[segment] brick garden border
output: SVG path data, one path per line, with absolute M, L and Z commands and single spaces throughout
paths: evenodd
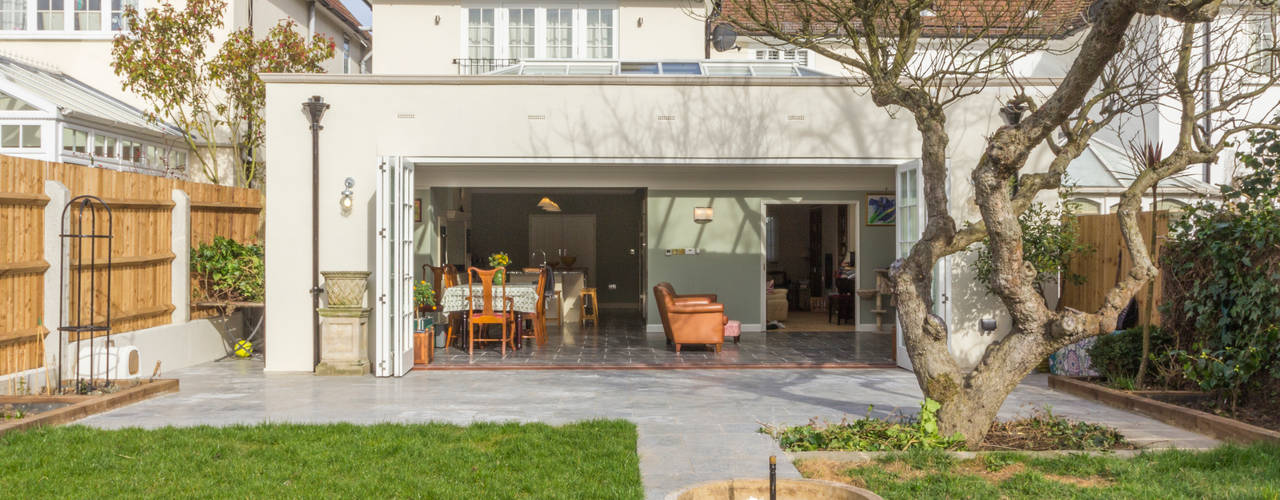
M 1109 388 L 1079 379 L 1050 374 L 1047 385 L 1052 389 L 1095 401 L 1117 408 L 1141 414 L 1171 425 L 1226 441 L 1245 444 L 1261 441 L 1280 442 L 1280 432 L 1271 430 L 1232 419 L 1156 400 L 1136 394 Z M 1186 391 L 1168 391 L 1171 396 L 1183 395 Z M 1155 394 L 1157 391 L 1142 391 L 1142 394 Z
M 179 391 L 179 382 L 175 379 L 161 379 L 150 381 L 143 381 L 140 385 L 110 394 L 96 395 L 62 395 L 0 396 L 0 404 L 11 403 L 72 403 L 67 406 L 20 419 L 0 420 L 0 435 L 13 431 L 64 424 L 95 414 L 111 410 L 159 395 Z

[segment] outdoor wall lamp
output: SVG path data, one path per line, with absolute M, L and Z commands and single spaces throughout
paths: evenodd
M 980 328 L 983 333 L 994 333 L 997 328 L 997 320 L 993 318 L 981 318 L 980 321 Z
M 353 178 L 349 177 L 344 180 L 344 188 L 341 192 L 340 205 L 344 216 L 350 214 L 353 204 L 353 196 L 354 192 L 350 189 L 354 186 L 355 182 Z
M 700 224 L 705 224 L 712 221 L 714 215 L 712 207 L 694 207 L 694 222 Z
M 643 17 L 639 17 L 638 16 L 636 26 L 637 24 L 637 28 L 642 28 L 644 24 L 644 19 Z
M 1024 112 L 1028 111 L 1028 106 L 1024 103 L 1016 100 L 1012 100 L 1002 106 L 999 112 L 1006 124 L 1011 126 L 1016 125 L 1021 121 Z

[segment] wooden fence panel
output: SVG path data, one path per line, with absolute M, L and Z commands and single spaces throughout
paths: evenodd
M 41 339 L 46 332 L 42 316 L 44 288 L 43 277 L 49 266 L 43 257 L 44 209 L 49 200 L 44 194 L 44 182 L 40 162 L 0 156 L 0 375 L 42 366 L 43 358 Z
M 60 263 L 44 261 L 44 210 L 49 198 L 43 194 L 45 180 L 55 180 L 66 186 L 71 196 L 94 195 L 103 199 L 112 210 L 111 278 L 112 333 L 122 333 L 171 323 L 172 267 L 175 257 L 172 243 L 173 189 L 184 190 L 191 199 L 191 241 L 194 245 L 212 240 L 214 236 L 225 236 L 244 242 L 258 242 L 263 198 L 259 190 L 201 184 L 159 177 L 0 155 L 0 375 L 40 367 L 43 363 L 42 339 L 45 325 L 58 324 L 58 311 L 49 311 L 50 319 L 43 318 L 44 272 L 59 272 Z M 73 244 L 68 247 L 72 261 L 92 255 L 101 263 L 109 253 L 105 245 L 94 244 L 82 249 Z M 82 283 L 70 282 L 70 293 L 94 294 L 87 274 Z M 106 281 L 107 277 L 105 266 L 90 274 L 96 285 Z M 104 289 L 94 295 L 98 312 L 103 311 L 106 298 Z M 212 317 L 217 311 L 193 311 L 193 317 Z
M 1084 283 L 1077 285 L 1068 281 L 1064 284 L 1061 302 L 1064 306 L 1088 312 L 1096 311 L 1103 303 L 1105 296 L 1117 283 L 1117 276 L 1122 276 L 1133 267 L 1124 245 L 1118 220 L 1114 214 L 1078 216 L 1080 242 L 1092 246 L 1094 251 L 1073 260 L 1069 271 L 1084 277 Z M 1164 243 L 1169 229 L 1169 213 L 1164 211 L 1155 212 L 1156 219 L 1157 249 Z M 1138 220 L 1144 241 L 1149 247 L 1151 231 L 1151 212 L 1140 213 Z M 1147 289 L 1144 285 L 1136 295 L 1140 317 L 1139 324 L 1145 324 L 1148 320 L 1146 316 Z M 1161 279 L 1157 277 L 1154 281 L 1156 305 L 1160 304 L 1162 293 Z M 1149 322 L 1154 325 L 1160 325 L 1158 306 Z

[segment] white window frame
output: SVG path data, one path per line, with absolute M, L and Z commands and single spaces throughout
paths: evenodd
M 127 30 L 112 30 L 112 0 L 100 0 L 99 8 L 94 10 L 99 13 L 99 27 L 95 30 L 77 30 L 75 21 L 78 12 L 87 12 L 75 10 L 76 0 L 63 0 L 62 12 L 63 18 L 61 28 L 42 30 L 38 29 L 38 13 L 37 9 L 39 0 L 25 0 L 26 5 L 25 16 L 25 28 L 18 30 L 0 30 L 0 40 L 11 39 L 64 39 L 87 40 L 108 40 Z M 129 0 L 121 0 L 121 12 L 130 4 Z M 136 0 L 131 3 L 135 8 L 139 7 Z
M 8 120 L 0 122 L 0 126 L 15 126 L 19 127 L 19 142 L 17 147 L 6 147 L 0 142 L 0 152 L 5 152 L 22 153 L 27 154 L 44 150 L 46 143 L 45 141 L 47 136 L 44 125 L 38 121 L 13 121 Z M 32 147 L 27 147 L 22 145 L 22 139 L 25 135 L 22 128 L 32 126 L 39 128 L 40 143 L 36 146 Z
M 1260 28 L 1262 32 L 1257 34 L 1262 37 L 1269 37 L 1272 49 L 1280 45 L 1277 35 L 1277 16 L 1270 10 L 1246 14 L 1243 20 L 1247 30 L 1246 36 L 1251 37 L 1246 48 L 1246 55 L 1265 49 L 1256 45 L 1252 38 L 1255 34 L 1254 30 Z M 1275 56 L 1271 56 L 1269 61 L 1264 60 L 1269 56 L 1265 54 L 1254 54 L 1246 59 L 1246 64 L 1249 71 L 1263 73 L 1269 71 L 1273 72 L 1280 69 L 1280 63 Z M 1263 68 L 1256 68 L 1258 64 L 1267 65 Z M 1263 78 L 1259 75 L 1252 75 L 1256 78 Z
M 801 48 L 789 47 L 776 47 L 758 46 L 750 49 L 754 60 L 765 61 L 783 61 L 796 63 L 798 66 L 807 68 L 812 67 L 814 54 L 811 50 Z M 767 56 L 768 52 L 777 52 L 779 56 L 775 59 L 767 57 Z M 789 58 L 785 54 L 790 51 L 794 52 L 793 56 Z M 800 59 L 803 52 L 803 63 Z M 761 57 L 764 53 L 766 57 Z
M 498 2 L 464 3 L 460 8 L 460 31 L 458 57 L 462 59 L 469 59 L 469 9 L 494 9 L 494 52 L 492 58 L 496 60 L 511 59 L 509 28 L 509 9 L 534 9 L 534 59 L 548 59 L 546 47 L 546 9 L 573 9 L 573 47 L 571 57 L 555 59 L 587 59 L 586 36 L 587 9 L 601 9 L 612 10 L 612 58 L 594 59 L 603 61 L 620 59 L 620 14 L 617 2 L 597 1 L 536 4 L 524 2 Z

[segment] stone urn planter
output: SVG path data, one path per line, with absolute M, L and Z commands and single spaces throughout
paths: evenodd
M 769 479 L 733 479 L 702 483 L 668 494 L 665 500 L 696 500 L 769 499 Z M 835 482 L 807 479 L 777 479 L 777 498 L 781 500 L 800 499 L 848 500 L 881 500 L 881 497 L 867 490 Z
M 370 272 L 362 271 L 330 271 L 321 273 L 324 277 L 324 289 L 328 299 L 329 308 L 340 307 L 362 307 L 367 291 Z
M 349 272 L 321 272 L 325 278 L 324 287 L 328 299 L 326 307 L 318 309 L 321 320 L 320 362 L 316 367 L 316 375 L 363 375 L 370 372 L 370 363 L 368 357 L 368 324 L 369 310 L 363 307 L 364 299 L 367 291 L 369 272 L 359 271 Z

